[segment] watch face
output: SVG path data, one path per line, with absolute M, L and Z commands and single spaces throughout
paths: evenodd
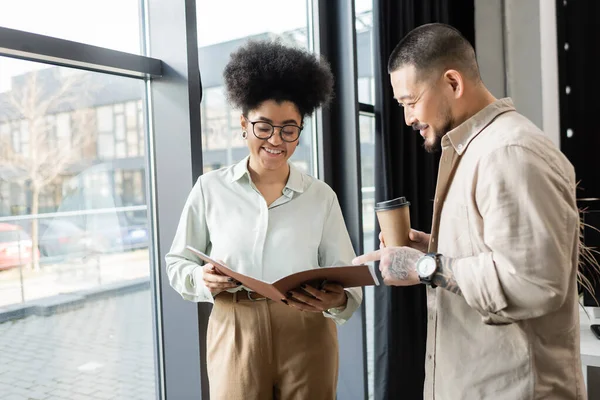
M 436 262 L 435 258 L 429 256 L 425 256 L 427 257 L 424 257 L 420 260 L 419 261 L 417 265 L 417 271 L 420 277 L 428 277 L 430 276 L 435 272 L 436 268 Z

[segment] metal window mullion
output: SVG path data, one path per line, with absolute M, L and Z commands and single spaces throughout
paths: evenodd
M 158 399 L 208 399 L 208 386 L 205 367 L 205 338 L 207 318 L 210 310 L 210 304 L 197 304 L 186 302 L 170 287 L 165 268 L 164 256 L 169 251 L 181 213 L 194 181 L 202 172 L 202 152 L 200 114 L 201 85 L 198 64 L 198 46 L 196 28 L 196 0 L 145 0 L 148 28 L 147 37 L 149 54 L 160 59 L 167 65 L 162 79 L 148 81 L 147 89 L 150 114 L 148 120 L 150 135 L 148 146 L 149 153 L 150 175 L 147 180 L 152 183 L 150 192 L 153 197 L 151 203 L 154 243 L 152 258 L 156 266 L 153 289 L 155 298 L 158 350 L 157 355 L 163 369 L 158 382 L 161 386 L 161 393 L 157 393 Z
M 354 1 L 340 0 L 314 0 L 319 17 L 318 22 L 318 31 L 319 51 L 330 62 L 335 78 L 335 100 L 330 107 L 322 111 L 322 130 L 319 134 L 321 179 L 330 184 L 338 196 L 346 224 L 356 252 L 362 252 L 363 246 L 362 208 L 359 125 L 359 113 L 360 109 L 358 100 L 356 44 Z M 367 399 L 367 378 L 365 317 L 364 301 L 361 307 L 344 326 L 339 329 L 340 367 L 338 390 L 338 398 Z
M 375 115 L 375 110 L 374 105 L 370 104 L 362 103 L 363 102 L 359 103 L 359 111 L 362 113 L 370 114 Z
M 0 27 L 0 55 L 8 57 L 66 67 L 74 68 L 135 78 L 160 78 L 163 73 L 162 61 L 157 59 L 63 39 L 8 28 Z

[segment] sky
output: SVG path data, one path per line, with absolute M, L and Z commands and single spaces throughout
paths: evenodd
M 0 26 L 42 34 L 132 53 L 140 54 L 140 35 L 139 0 L 0 0 Z M 307 25 L 307 0 L 197 0 L 198 43 L 199 47 L 265 32 L 279 33 Z M 47 67 L 48 65 L 0 57 L 0 92 L 9 90 L 11 77 L 34 69 Z M 372 9 L 372 0 L 356 0 L 356 13 Z

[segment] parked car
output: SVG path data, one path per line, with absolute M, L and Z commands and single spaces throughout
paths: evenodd
M 88 253 L 91 243 L 86 232 L 70 222 L 57 219 L 43 220 L 39 220 L 39 249 L 42 255 L 47 257 L 64 256 L 76 256 Z
M 116 245 L 122 245 L 123 250 L 133 250 L 143 248 L 147 248 L 149 243 L 149 239 L 148 234 L 147 225 L 145 221 L 128 221 L 129 223 L 122 227 L 122 233 L 121 237 L 117 241 Z
M 22 265 L 26 265 L 32 263 L 32 242 L 30 237 L 20 226 L 6 223 L 0 223 L 0 270 L 16 267 Z
M 147 224 L 145 220 L 129 218 L 122 214 L 111 214 L 107 216 L 100 215 L 87 217 L 86 223 L 84 228 L 88 236 L 92 238 L 97 250 L 102 253 L 115 253 L 143 248 L 147 248 L 149 243 Z
M 58 258 L 75 257 L 89 253 L 93 240 L 89 238 L 86 232 L 71 222 L 71 221 L 55 218 L 49 219 L 38 219 L 38 248 L 43 262 Z M 31 238 L 32 224 L 31 220 L 19 221 L 19 224 Z

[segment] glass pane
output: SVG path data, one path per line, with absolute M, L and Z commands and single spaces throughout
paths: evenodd
M 99 133 L 98 136 L 97 146 L 98 156 L 99 159 L 107 160 L 115 157 L 115 150 L 114 135 L 103 133 Z
M 355 0 L 356 27 L 357 52 L 358 82 L 358 96 L 359 102 L 369 104 L 374 104 L 374 89 L 373 66 L 373 17 L 372 13 L 373 7 L 373 0 Z
M 115 131 L 117 140 L 123 140 L 125 137 L 125 131 L 124 116 L 121 114 L 117 115 L 116 115 L 115 121 L 116 125 L 116 131 Z
M 287 44 L 308 49 L 307 22 L 307 0 L 301 0 L 259 0 L 251 2 L 244 2 L 233 0 L 214 1 L 210 0 L 198 0 L 197 4 L 199 59 L 202 76 L 204 95 L 202 103 L 202 131 L 204 172 L 230 165 L 244 158 L 248 153 L 245 141 L 241 138 L 240 110 L 233 110 L 226 101 L 223 84 L 222 72 L 229 59 L 229 55 L 249 39 L 281 38 Z M 300 143 L 291 159 L 295 166 L 309 174 L 313 174 L 313 135 L 312 118 L 307 118 L 304 122 L 305 127 L 300 138 Z
M 361 159 L 362 201 L 362 215 L 364 242 L 363 241 L 364 252 L 369 252 L 375 250 L 375 215 L 374 211 L 375 197 L 375 151 L 374 147 L 375 119 L 372 114 L 360 114 L 359 119 Z M 365 302 L 366 314 L 365 318 L 366 330 L 367 354 L 368 386 L 369 399 L 374 398 L 374 339 L 373 335 L 374 321 L 374 299 L 373 286 L 365 287 Z
M 375 120 L 373 115 L 362 113 L 359 117 L 359 128 L 361 152 L 362 204 L 363 232 L 364 238 L 364 252 L 375 250 L 375 240 L 374 236 L 375 228 L 374 204 L 375 194 L 374 142 Z M 355 0 L 358 81 L 358 98 L 360 103 L 374 104 L 375 100 L 373 57 L 373 0 Z M 364 296 L 367 351 L 368 399 L 374 399 L 374 298 L 373 287 L 366 287 Z
M 0 68 L 0 77 L 11 84 L 0 93 L 0 241 L 0 397 L 8 399 L 92 398 L 155 399 L 155 375 L 152 308 L 149 286 L 150 267 L 144 156 L 117 160 L 115 150 L 116 126 L 113 122 L 113 105 L 124 104 L 132 99 L 143 100 L 144 81 L 88 72 L 81 72 L 0 58 L 0 66 L 10 65 L 10 69 Z M 143 140 L 148 136 L 140 123 L 133 128 Z
M 113 108 L 112 106 L 106 106 L 102 107 L 99 107 L 96 109 L 98 121 L 98 130 L 101 132 L 109 132 L 114 129 Z
M 0 26 L 94 45 L 136 54 L 140 54 L 141 49 L 140 32 L 140 0 L 113 0 L 93 1 L 71 0 L 0 0 Z

